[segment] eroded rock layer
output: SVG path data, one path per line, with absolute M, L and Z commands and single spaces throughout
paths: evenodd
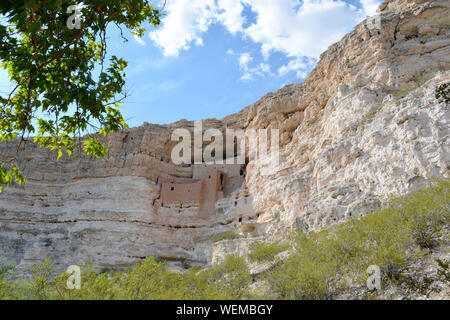
M 389 194 L 402 194 L 424 187 L 435 176 L 447 176 L 450 165 L 449 148 L 449 105 L 435 97 L 436 87 L 450 82 L 450 14 L 448 1 L 398 1 L 382 4 L 377 15 L 378 27 L 371 19 L 362 22 L 350 33 L 323 53 L 317 66 L 304 82 L 287 86 L 274 93 L 269 93 L 257 102 L 237 113 L 220 120 L 209 119 L 203 122 L 204 128 L 226 129 L 275 128 L 280 130 L 280 169 L 271 175 L 261 175 L 261 166 L 251 161 L 245 169 L 245 183 L 216 204 L 218 212 L 209 216 L 198 216 L 196 207 L 182 206 L 164 207 L 160 200 L 162 181 L 189 183 L 193 177 L 193 166 L 176 166 L 171 160 L 171 133 L 176 128 L 193 128 L 193 123 L 184 120 L 165 126 L 145 124 L 139 127 L 108 135 L 106 139 L 109 153 L 104 159 L 91 159 L 81 155 L 56 160 L 57 155 L 28 142 L 19 154 L 19 163 L 29 181 L 24 187 L 8 187 L 0 196 L 0 255 L 16 263 L 18 272 L 26 273 L 27 268 L 49 256 L 53 256 L 60 271 L 72 264 L 91 263 L 101 268 L 113 268 L 127 266 L 150 256 L 176 263 L 205 264 L 243 246 L 238 244 L 212 246 L 211 236 L 230 230 L 243 233 L 254 233 L 265 238 L 279 238 L 292 228 L 310 232 L 378 208 Z M 16 142 L 0 145 L 0 161 L 16 154 Z

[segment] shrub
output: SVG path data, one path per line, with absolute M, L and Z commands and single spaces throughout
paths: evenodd
M 241 299 L 248 298 L 249 296 L 248 286 L 252 279 L 247 265 L 244 258 L 236 255 L 228 255 L 221 264 L 213 267 L 209 271 L 211 278 L 215 280 L 214 283 L 215 288 L 224 295 L 222 298 L 229 299 Z
M 98 300 L 111 300 L 115 299 L 128 300 L 149 300 L 182 299 L 183 290 L 179 290 L 180 283 L 182 285 L 181 277 L 178 273 L 168 270 L 164 262 L 156 262 L 151 256 L 144 261 L 123 271 L 118 271 L 106 273 L 101 273 L 92 266 L 87 266 L 83 267 L 81 277 L 82 281 L 80 290 L 69 290 L 66 286 L 68 275 L 63 273 L 57 276 L 54 281 L 54 299 Z
M 436 260 L 436 261 L 439 267 L 438 268 L 438 272 L 437 272 L 439 279 L 440 280 L 447 283 L 447 286 L 450 282 L 450 278 L 449 261 L 445 262 L 439 259 Z
M 12 273 L 14 269 L 14 265 L 10 263 L 7 263 L 2 260 L 0 260 L 0 300 L 5 300 L 18 299 L 19 297 L 17 293 L 16 295 L 14 283 L 13 285 L 4 277 Z
M 228 256 L 221 264 L 205 269 L 193 268 L 181 273 L 169 270 L 164 262 L 157 262 L 151 257 L 133 267 L 129 267 L 125 270 L 106 273 L 101 273 L 92 266 L 83 266 L 81 277 L 81 290 L 69 290 L 66 285 L 69 274 L 62 273 L 53 278 L 49 277 L 53 269 L 53 263 L 48 258 L 43 264 L 33 267 L 33 280 L 25 283 L 26 293 L 22 298 L 31 299 L 85 300 L 111 300 L 115 299 L 126 300 L 153 300 L 206 299 L 247 299 L 251 296 L 248 289 L 251 279 L 248 268 L 244 259 L 236 256 Z M 0 297 L 9 299 L 15 295 L 20 298 L 19 291 L 11 283 L 0 281 Z
M 249 259 L 255 261 L 271 261 L 279 253 L 291 247 L 292 255 L 262 275 L 269 286 L 268 297 L 280 299 L 333 299 L 348 287 L 348 281 L 364 284 L 367 279 L 366 269 L 371 265 L 378 265 L 382 271 L 383 283 L 403 281 L 416 291 L 428 295 L 434 291 L 433 281 L 449 281 L 448 261 L 438 261 L 439 267 L 436 277 L 419 280 L 402 278 L 403 271 L 414 257 L 407 249 L 424 248 L 428 249 L 439 244 L 444 229 L 449 226 L 450 202 L 450 181 L 436 181 L 433 186 L 407 196 L 391 199 L 391 206 L 314 234 L 294 233 L 289 237 L 289 243 L 256 243 L 252 245 Z M 31 269 L 32 279 L 28 281 L 10 283 L 3 277 L 12 267 L 0 263 L 0 299 L 249 299 L 257 297 L 248 290 L 252 279 L 244 258 L 231 254 L 219 265 L 206 268 L 193 268 L 180 272 L 170 271 L 164 262 L 156 262 L 151 257 L 133 267 L 120 271 L 101 273 L 91 266 L 83 266 L 81 290 L 68 290 L 65 285 L 69 275 L 62 273 L 52 278 L 54 264 L 49 259 Z M 229 231 L 215 236 L 219 240 L 240 237 L 233 232 Z M 369 298 L 377 297 L 376 293 L 370 293 Z
M 430 214 L 421 214 L 414 217 L 412 232 L 412 235 L 418 245 L 423 248 L 431 249 L 438 244 L 438 240 L 440 236 L 441 228 L 441 216 L 436 212 Z
M 100 273 L 95 267 L 88 265 L 82 267 L 81 276 L 81 289 L 69 290 L 67 287 L 67 280 L 70 275 L 66 273 L 62 273 L 56 276 L 53 281 L 51 299 L 66 300 L 109 300 L 117 298 L 119 296 L 118 287 L 116 286 L 117 280 L 114 273 L 109 274 L 107 273 Z
M 192 269 L 184 274 L 184 283 L 186 295 L 186 299 L 230 300 L 239 299 L 247 299 L 251 297 L 248 287 L 252 279 L 250 275 L 249 270 L 244 258 L 229 254 L 221 264 L 202 270 Z
M 338 268 L 338 263 L 334 256 L 329 254 L 329 242 L 325 240 L 323 234 L 318 234 L 308 235 L 301 233 L 296 235 L 293 240 L 296 253 L 287 258 L 284 263 L 274 268 L 268 275 L 267 280 L 271 288 L 271 295 L 279 299 L 299 299 L 306 300 L 331 299 L 334 293 L 339 290 L 340 284 L 337 276 Z
M 346 285 L 347 279 L 363 285 L 367 279 L 366 269 L 371 265 L 378 265 L 382 271 L 384 282 L 396 282 L 412 256 L 407 254 L 407 249 L 417 243 L 423 248 L 429 248 L 438 244 L 442 229 L 448 225 L 450 200 L 450 183 L 445 180 L 437 183 L 433 186 L 405 197 L 392 199 L 392 206 L 367 215 L 359 219 L 352 219 L 345 223 L 321 232 L 309 235 L 302 233 L 294 233 L 291 238 L 295 253 L 268 274 L 267 279 L 271 287 L 271 293 L 274 298 L 289 299 L 329 299 L 335 297 Z
M 259 242 L 255 242 L 250 245 L 250 249 L 249 258 L 252 261 L 256 262 L 271 261 L 275 259 L 276 255 L 288 249 L 290 245 L 286 243 L 272 242 L 274 243 Z
M 20 296 L 16 291 L 15 285 L 6 280 L 7 279 L 0 278 L 0 300 L 14 300 L 22 298 Z
M 49 299 L 51 294 L 52 284 L 51 276 L 53 272 L 54 268 L 54 262 L 50 258 L 46 258 L 42 264 L 34 266 L 30 270 L 32 276 L 32 280 L 30 284 L 30 298 L 33 299 L 44 300 Z
M 436 181 L 432 187 L 427 188 L 405 197 L 394 198 L 392 203 L 397 204 L 397 210 L 401 213 L 410 232 L 412 239 L 422 248 L 426 248 L 430 249 L 437 245 L 444 226 L 448 226 L 450 218 L 450 182 L 446 180 L 441 181 Z
M 166 264 L 163 262 L 155 262 L 152 257 L 147 259 L 133 268 L 129 268 L 126 273 L 121 276 L 118 285 L 120 289 L 119 298 L 121 299 L 144 300 L 156 300 L 179 299 L 183 298 L 183 291 L 179 288 L 182 283 L 182 276 L 175 272 L 168 270 Z
M 0 279 L 5 277 L 7 275 L 13 272 L 14 268 L 14 264 L 10 263 L 7 263 L 2 260 L 0 260 Z

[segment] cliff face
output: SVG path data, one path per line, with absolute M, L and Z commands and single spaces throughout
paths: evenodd
M 280 132 L 280 170 L 269 176 L 260 174 L 261 167 L 251 161 L 246 168 L 246 183 L 230 197 L 218 203 L 221 213 L 207 217 L 197 217 L 195 207 L 163 207 L 160 202 L 161 181 L 185 182 L 192 178 L 193 167 L 173 165 L 170 155 L 174 144 L 170 139 L 173 128 L 192 127 L 191 122 L 181 121 L 167 126 L 145 125 L 106 136 L 109 153 L 103 160 L 76 156 L 55 161 L 57 156 L 28 142 L 20 155 L 20 164 L 29 181 L 24 187 L 8 187 L 0 196 L 0 255 L 17 264 L 19 273 L 48 256 L 54 256 L 59 270 L 73 264 L 91 263 L 102 268 L 122 267 L 151 256 L 177 263 L 183 261 L 200 264 L 217 261 L 225 254 L 243 250 L 248 239 L 212 245 L 209 237 L 227 230 L 254 231 L 266 239 L 279 237 L 292 228 L 311 232 L 377 208 L 381 205 L 385 196 L 405 193 L 425 186 L 433 176 L 447 176 L 450 167 L 449 146 L 449 106 L 435 98 L 435 90 L 439 85 L 450 81 L 450 28 L 448 1 L 392 1 L 381 6 L 378 15 L 361 23 L 350 33 L 323 53 L 317 66 L 304 82 L 287 86 L 276 92 L 267 94 L 259 101 L 237 113 L 220 120 L 205 120 L 202 126 L 221 129 L 230 128 L 278 128 Z M 16 152 L 14 143 L 0 144 L 0 160 Z
M 279 127 L 281 134 L 281 171 L 270 177 L 258 175 L 258 167 L 250 165 L 247 169 L 247 182 L 251 194 L 255 195 L 254 203 L 256 212 L 272 213 L 281 220 L 271 226 L 274 235 L 292 224 L 306 231 L 313 231 L 356 214 L 362 214 L 379 206 L 382 197 L 391 194 L 403 194 L 426 185 L 426 181 L 432 177 L 445 175 L 449 167 L 449 119 L 448 106 L 435 100 L 435 87 L 450 80 L 449 1 L 393 1 L 373 19 L 380 21 L 380 28 L 371 28 L 369 21 L 365 20 L 339 42 L 333 45 L 322 55 L 318 65 L 304 82 L 286 87 L 273 94 L 269 94 L 253 105 L 223 121 L 241 127 Z
M 211 235 L 222 232 L 235 220 L 233 215 L 216 215 L 206 218 L 198 217 L 193 208 L 161 207 L 160 198 L 161 180 L 185 181 L 192 176 L 192 167 L 176 167 L 169 159 L 173 143 L 169 141 L 173 126 L 164 127 L 146 124 L 140 127 L 108 135 L 106 143 L 110 151 L 105 158 L 97 159 L 75 156 L 68 158 L 64 157 L 57 161 L 55 155 L 28 142 L 20 155 L 20 165 L 28 179 L 26 186 L 6 188 L 0 196 L 0 256 L 16 262 L 18 275 L 26 272 L 28 267 L 49 256 L 55 258 L 57 270 L 61 270 L 72 264 L 90 263 L 105 269 L 126 266 L 151 256 L 171 262 L 188 260 L 192 264 L 206 264 L 211 251 L 208 240 Z M 0 155 L 8 157 L 16 152 L 15 143 L 1 145 Z

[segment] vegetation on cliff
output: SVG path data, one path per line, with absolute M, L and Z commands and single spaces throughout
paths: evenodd
M 450 215 L 450 182 L 442 181 L 434 186 L 404 197 L 392 199 L 391 206 L 360 218 L 355 218 L 335 227 L 310 235 L 299 233 L 293 235 L 291 239 L 294 247 L 293 254 L 266 275 L 273 297 L 284 299 L 331 299 L 347 289 L 350 283 L 365 284 L 368 276 L 367 271 L 369 266 L 375 265 L 381 268 L 382 282 L 385 286 L 399 283 L 405 280 L 404 272 L 411 263 L 424 255 L 430 254 L 430 250 L 448 242 L 448 230 Z
M 448 261 L 436 260 L 437 272 L 432 277 L 415 278 L 404 273 L 410 265 L 430 255 L 437 247 L 448 247 L 448 231 L 450 215 L 450 181 L 437 181 L 430 187 L 404 197 L 393 198 L 389 207 L 359 218 L 354 218 L 349 221 L 314 234 L 294 233 L 289 237 L 289 246 L 285 243 L 258 244 L 253 247 L 249 257 L 251 262 L 272 260 L 280 251 L 287 250 L 291 253 L 286 259 L 280 260 L 270 269 L 253 278 L 244 257 L 229 256 L 221 263 L 206 269 L 193 268 L 183 271 L 170 271 L 163 262 L 157 262 L 152 258 L 126 270 L 101 273 L 91 266 L 83 267 L 81 290 L 68 290 L 66 283 L 69 275 L 65 273 L 52 277 L 53 265 L 50 259 L 31 269 L 32 280 L 7 281 L 13 267 L 4 263 L 0 266 L 0 299 L 237 299 L 260 298 L 291 299 L 332 299 L 349 289 L 352 284 L 366 285 L 367 277 L 367 268 L 372 265 L 380 266 L 383 287 L 404 285 L 411 292 L 426 296 L 441 289 L 436 282 L 448 287 L 450 274 L 448 268 Z M 255 281 L 266 284 L 257 292 L 251 284 Z M 377 292 L 366 291 L 366 298 L 377 297 Z

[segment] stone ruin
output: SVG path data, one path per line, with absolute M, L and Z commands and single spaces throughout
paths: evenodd
M 241 199 L 248 197 L 245 186 L 245 165 L 238 164 L 235 157 L 232 164 L 227 164 L 226 159 L 223 164 L 209 164 L 205 163 L 193 165 L 192 178 L 190 181 L 161 181 L 160 206 L 167 208 L 178 208 L 180 213 L 186 208 L 194 209 L 198 217 L 208 217 L 217 214 L 225 214 L 231 206 L 243 205 Z

